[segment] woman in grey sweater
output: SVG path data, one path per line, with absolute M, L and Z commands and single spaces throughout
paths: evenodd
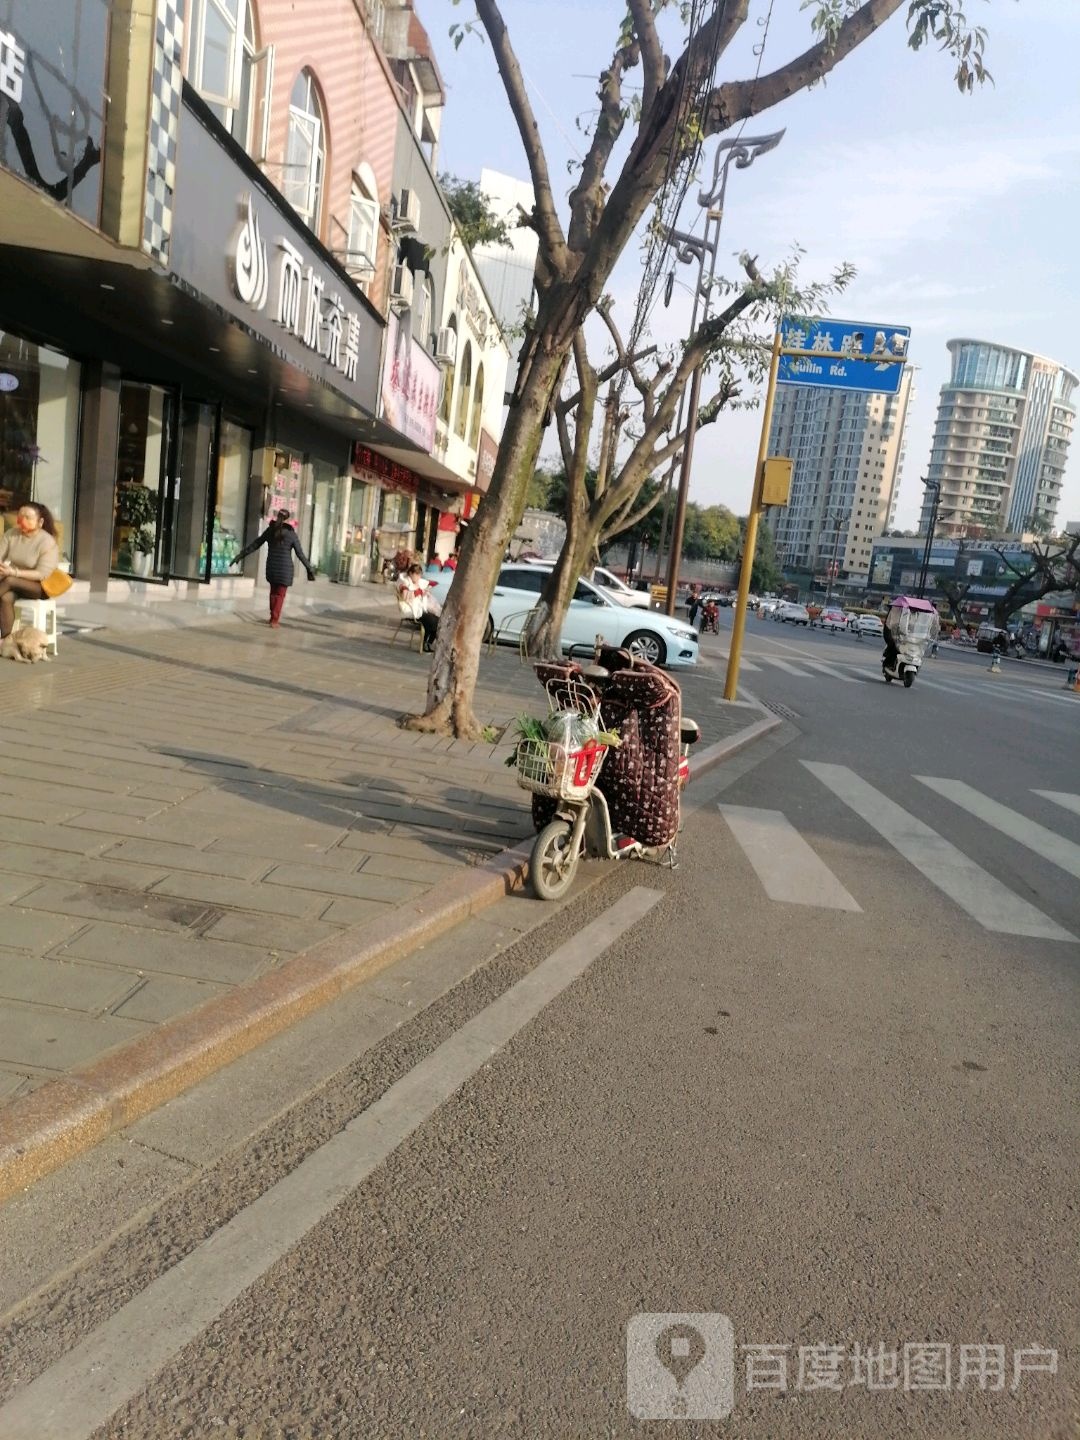
M 8 638 L 14 626 L 16 600 L 46 598 L 42 582 L 59 568 L 60 556 L 53 518 L 47 507 L 37 502 L 26 502 L 17 512 L 16 527 L 0 535 L 0 639 Z

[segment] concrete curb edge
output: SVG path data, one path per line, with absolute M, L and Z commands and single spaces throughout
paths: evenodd
M 0 1204 L 80 1154 L 279 1033 L 340 994 L 380 973 L 405 955 L 510 894 L 523 884 L 532 840 L 502 851 L 456 883 L 451 898 L 433 893 L 393 910 L 358 932 L 347 931 L 297 956 L 257 979 L 157 1027 L 146 1035 L 0 1109 Z M 766 717 L 692 757 L 692 774 L 704 773 L 783 724 L 779 717 Z

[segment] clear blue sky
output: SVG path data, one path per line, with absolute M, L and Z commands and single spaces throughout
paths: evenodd
M 911 324 L 916 396 L 910 417 L 899 517 L 902 526 L 915 523 L 940 386 L 948 373 L 947 339 L 964 335 L 1024 347 L 1080 369 L 1080 289 L 1077 285 L 1080 147 L 1080 0 L 968 0 L 968 16 L 989 29 L 987 63 L 996 83 L 963 98 L 953 84 L 951 60 L 933 50 L 909 51 L 902 11 L 839 67 L 825 85 L 801 94 L 750 122 L 747 134 L 788 127 L 782 147 L 731 178 L 721 252 L 730 257 L 747 248 L 766 266 L 784 258 L 795 241 L 805 247 L 804 276 L 822 277 L 843 259 L 858 266 L 858 279 L 832 308 L 841 318 Z M 566 162 L 585 147 L 574 121 L 595 109 L 596 77 L 611 52 L 612 36 L 626 8 L 617 0 L 504 0 L 503 12 L 529 84 L 554 177 L 572 185 Z M 472 13 L 468 0 L 417 0 L 448 86 L 439 168 L 476 178 L 484 165 L 527 178 L 524 156 L 489 48 L 471 37 L 455 53 L 448 28 Z M 701 438 L 695 459 L 691 496 L 745 513 L 760 421 L 754 412 L 721 417 Z M 784 63 L 808 44 L 810 16 L 793 0 L 775 0 L 764 57 L 766 71 Z M 769 0 L 753 0 L 750 19 L 721 69 L 720 79 L 750 76 Z M 639 252 L 630 248 L 610 284 L 623 320 L 630 315 L 640 276 Z M 1075 436 L 1058 521 L 1080 519 L 1080 439 Z M 678 290 L 670 312 L 658 312 L 658 338 L 674 338 L 689 321 L 689 296 Z

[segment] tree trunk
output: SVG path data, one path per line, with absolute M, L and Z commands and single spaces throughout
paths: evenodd
M 476 740 L 483 730 L 472 709 L 482 643 L 489 617 L 489 602 L 510 538 L 521 519 L 543 436 L 543 422 L 561 372 L 564 355 L 537 344 L 532 352 L 529 371 L 516 404 L 510 409 L 489 491 L 467 529 L 460 550 L 459 574 L 450 588 L 440 621 L 428 684 L 427 707 L 422 715 L 404 715 L 401 724 L 406 728 Z
M 588 524 L 575 524 L 568 515 L 568 528 L 565 542 L 551 574 L 546 581 L 529 629 L 526 648 L 530 658 L 552 658 L 561 655 L 560 638 L 568 607 L 581 574 L 587 568 L 593 542 L 593 532 Z

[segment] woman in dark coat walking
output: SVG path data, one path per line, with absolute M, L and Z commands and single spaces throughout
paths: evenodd
M 315 579 L 315 571 L 303 551 L 296 532 L 289 523 L 289 510 L 281 509 L 258 538 L 238 553 L 231 563 L 236 564 L 266 543 L 267 549 L 265 574 L 269 587 L 269 625 L 278 627 L 287 592 L 294 579 L 293 553 L 306 569 L 309 581 Z

